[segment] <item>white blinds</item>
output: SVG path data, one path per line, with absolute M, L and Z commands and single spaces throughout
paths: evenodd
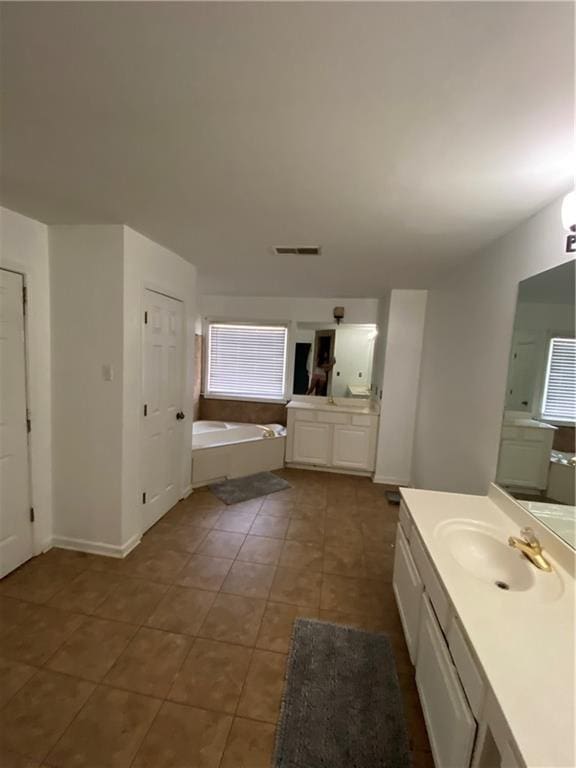
M 551 338 L 543 401 L 542 416 L 551 420 L 568 421 L 576 421 L 576 340 L 572 338 Z
M 208 344 L 206 394 L 234 397 L 268 400 L 279 400 L 284 398 L 287 328 L 278 326 L 236 325 L 215 323 L 209 325 Z

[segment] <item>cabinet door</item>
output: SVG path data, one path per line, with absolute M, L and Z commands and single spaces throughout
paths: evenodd
M 295 421 L 294 426 L 293 457 L 293 461 L 297 463 L 303 463 L 319 465 L 326 465 L 329 463 L 330 451 L 330 434 L 331 426 L 327 424 L 297 421 Z
M 370 441 L 371 431 L 369 427 L 345 425 L 335 425 L 334 430 L 332 463 L 334 466 L 355 469 L 370 469 Z
M 429 600 L 423 594 L 416 671 L 416 681 L 435 764 L 439 768 L 467 768 L 470 764 L 476 729 L 476 723 L 470 710 L 442 633 Z
M 393 587 L 405 635 L 406 642 L 411 660 L 415 663 L 417 651 L 417 646 L 423 587 L 422 583 L 403 532 L 399 525 L 397 534 L 393 580 Z
M 497 481 L 505 485 L 516 485 L 529 488 L 545 489 L 547 485 L 550 452 L 545 441 L 530 441 L 523 439 L 519 440 L 502 440 L 497 477 Z

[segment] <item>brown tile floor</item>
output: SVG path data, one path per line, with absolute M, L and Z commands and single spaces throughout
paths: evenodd
M 123 561 L 60 550 L 37 557 L 0 582 L 0 765 L 4 768 L 51 766 L 69 768 L 263 768 L 270 765 L 292 627 L 295 617 L 315 617 L 388 632 L 393 641 L 416 768 L 432 768 L 429 746 L 391 587 L 397 508 L 386 504 L 382 489 L 366 479 L 303 471 L 285 470 L 293 489 L 227 508 L 206 489 L 178 504 L 145 536 L 141 545 Z

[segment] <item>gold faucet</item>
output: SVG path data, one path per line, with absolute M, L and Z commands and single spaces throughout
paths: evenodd
M 532 528 L 526 527 L 521 529 L 521 539 L 511 536 L 509 537 L 508 542 L 509 546 L 518 549 L 535 567 L 546 572 L 552 572 L 552 566 L 544 556 L 542 552 L 542 548 Z

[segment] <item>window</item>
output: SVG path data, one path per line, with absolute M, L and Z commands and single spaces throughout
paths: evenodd
M 282 400 L 285 395 L 285 380 L 287 328 L 279 326 L 262 326 L 243 324 L 232 324 L 210 323 L 208 329 L 206 396 L 214 396 L 260 400 Z
M 576 338 L 551 338 L 550 343 L 541 416 L 552 421 L 576 421 Z

